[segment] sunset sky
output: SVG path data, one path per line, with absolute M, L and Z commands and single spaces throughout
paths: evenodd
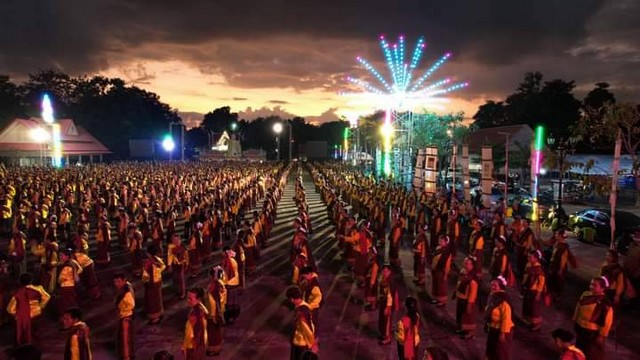
M 582 97 L 597 82 L 609 82 L 618 99 L 640 102 L 640 0 L 542 0 L 536 1 L 488 0 L 333 1 L 243 0 L 191 0 L 175 1 L 153 0 L 35 0 L 31 1 L 1 1 L 0 8 L 3 19 L 0 34 L 0 74 L 8 74 L 17 82 L 23 81 L 28 73 L 47 68 L 57 68 L 72 75 L 99 74 L 120 78 L 160 95 L 162 100 L 180 111 L 184 120 L 193 125 L 208 111 L 227 105 L 246 119 L 273 114 L 286 117 L 301 116 L 312 122 L 333 120 L 337 117 L 371 113 L 379 104 L 357 105 L 337 93 L 348 90 L 347 76 L 366 77 L 367 73 L 356 61 L 357 56 L 366 57 L 388 78 L 377 39 L 382 33 L 392 42 L 400 35 L 405 35 L 409 57 L 419 35 L 425 37 L 427 45 L 419 70 L 423 72 L 447 50 L 453 53 L 453 58 L 434 75 L 434 80 L 449 77 L 470 82 L 470 87 L 453 94 L 438 112 L 465 111 L 467 117 L 473 116 L 478 106 L 488 99 L 502 100 L 515 89 L 526 71 L 540 70 L 547 80 L 558 78 L 577 81 L 577 96 Z

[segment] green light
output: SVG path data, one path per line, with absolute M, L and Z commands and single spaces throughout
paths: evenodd
M 346 141 L 348 139 L 349 135 L 349 128 L 345 127 L 344 130 L 343 137 Z
M 544 127 L 542 126 L 538 126 L 537 128 L 536 126 L 535 145 L 535 150 L 542 150 L 544 145 Z
M 338 145 L 336 145 L 338 144 L 334 145 L 334 149 L 338 149 Z

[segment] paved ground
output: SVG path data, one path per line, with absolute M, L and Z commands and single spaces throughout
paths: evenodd
M 219 359 L 287 359 L 289 351 L 288 341 L 292 312 L 283 295 L 290 281 L 290 267 L 288 260 L 289 242 L 293 234 L 291 224 L 296 215 L 296 209 L 292 201 L 294 183 L 289 183 L 285 190 L 268 248 L 263 251 L 257 274 L 248 280 L 248 286 L 241 301 L 242 312 L 236 324 L 225 328 L 225 346 Z M 321 358 L 337 360 L 346 359 L 395 359 L 395 345 L 381 346 L 377 344 L 377 312 L 365 312 L 361 304 L 362 291 L 353 284 L 351 275 L 342 262 L 333 236 L 334 228 L 327 220 L 325 208 L 307 175 L 305 184 L 311 217 L 315 232 L 310 242 L 319 270 L 321 283 L 326 299 L 326 304 L 321 313 L 319 332 Z M 548 333 L 556 327 L 572 328 L 571 314 L 578 296 L 586 287 L 588 279 L 596 273 L 606 248 L 577 243 L 571 238 L 570 243 L 580 260 L 580 269 L 572 270 L 566 285 L 566 297 L 545 310 L 545 323 L 542 332 L 534 333 L 516 326 L 513 352 L 516 359 L 551 359 L 555 357 Z M 402 299 L 409 294 L 417 296 L 423 325 L 421 329 L 422 347 L 432 344 L 445 348 L 453 359 L 483 359 L 485 338 L 480 325 L 476 338 L 471 340 L 462 340 L 453 335 L 455 320 L 455 310 L 453 302 L 441 309 L 429 304 L 425 288 L 416 287 L 412 281 L 411 253 L 408 245 L 400 253 L 404 268 L 396 273 Z M 179 300 L 168 288 L 170 281 L 165 281 L 165 321 L 159 326 L 147 326 L 142 311 L 143 290 L 139 280 L 135 283 L 138 308 L 136 323 L 136 346 L 138 359 L 149 359 L 156 350 L 167 349 L 180 355 L 180 346 L 187 310 L 185 302 Z M 115 359 L 113 336 L 115 331 L 113 293 L 108 284 L 111 273 L 128 265 L 127 253 L 117 251 L 113 263 L 109 268 L 99 269 L 98 274 L 104 281 L 104 298 L 96 303 L 83 298 L 81 305 L 87 312 L 86 321 L 92 329 L 92 342 L 95 360 Z M 612 359 L 637 359 L 640 355 L 640 322 L 637 316 L 626 315 L 620 320 L 617 335 L 607 341 L 607 349 Z M 58 331 L 55 323 L 49 321 L 43 324 L 41 345 L 46 351 L 45 359 L 62 359 L 64 345 L 64 333 Z M 10 346 L 13 336 L 12 328 L 4 327 L 0 336 L 0 348 Z M 520 314 L 521 302 L 512 290 L 516 317 Z M 204 285 L 207 279 L 203 276 L 188 285 Z

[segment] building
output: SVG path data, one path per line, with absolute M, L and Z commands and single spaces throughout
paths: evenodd
M 45 122 L 39 118 L 32 118 L 28 119 L 15 119 L 0 132 L 0 156 L 5 163 L 17 165 L 28 165 L 51 164 L 52 132 L 52 125 Z M 103 161 L 103 155 L 113 153 L 87 131 L 78 125 L 71 119 L 60 119 L 55 122 L 60 125 L 60 136 L 62 160 L 62 165 Z

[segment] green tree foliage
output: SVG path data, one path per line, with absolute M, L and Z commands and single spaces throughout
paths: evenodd
M 4 128 L 12 120 L 17 117 L 24 115 L 24 108 L 21 101 L 21 90 L 19 86 L 10 81 L 9 77 L 4 75 L 0 75 L 0 129 Z
M 527 72 L 523 80 L 518 86 L 515 93 L 508 96 L 504 102 L 490 101 L 480 107 L 478 111 L 473 117 L 477 126 L 483 128 L 509 125 L 528 124 L 532 129 L 539 125 L 543 125 L 557 136 L 562 137 L 568 136 L 570 127 L 579 121 L 580 117 L 581 102 L 574 97 L 573 92 L 576 84 L 572 81 L 566 81 L 558 79 L 543 82 L 543 75 L 539 72 Z
M 474 124 L 479 128 L 489 128 L 503 126 L 507 123 L 505 105 L 502 101 L 497 102 L 492 100 L 488 100 L 485 104 L 480 106 L 477 111 L 473 118 L 475 120 Z
M 206 130 L 215 133 L 221 133 L 226 130 L 229 130 L 232 123 L 238 123 L 238 113 L 232 113 L 229 106 L 224 107 L 218 108 L 209 113 L 205 114 L 200 126 Z
M 608 89 L 610 84 L 604 83 L 597 83 L 595 88 L 589 92 L 583 101 L 583 111 L 584 115 L 580 121 L 572 129 L 574 133 L 578 135 L 584 140 L 579 150 L 586 152 L 596 150 L 609 152 L 613 151 L 613 143 L 609 139 L 598 136 L 599 131 L 605 124 L 605 105 L 610 104 L 614 104 L 616 100 L 613 94 Z

